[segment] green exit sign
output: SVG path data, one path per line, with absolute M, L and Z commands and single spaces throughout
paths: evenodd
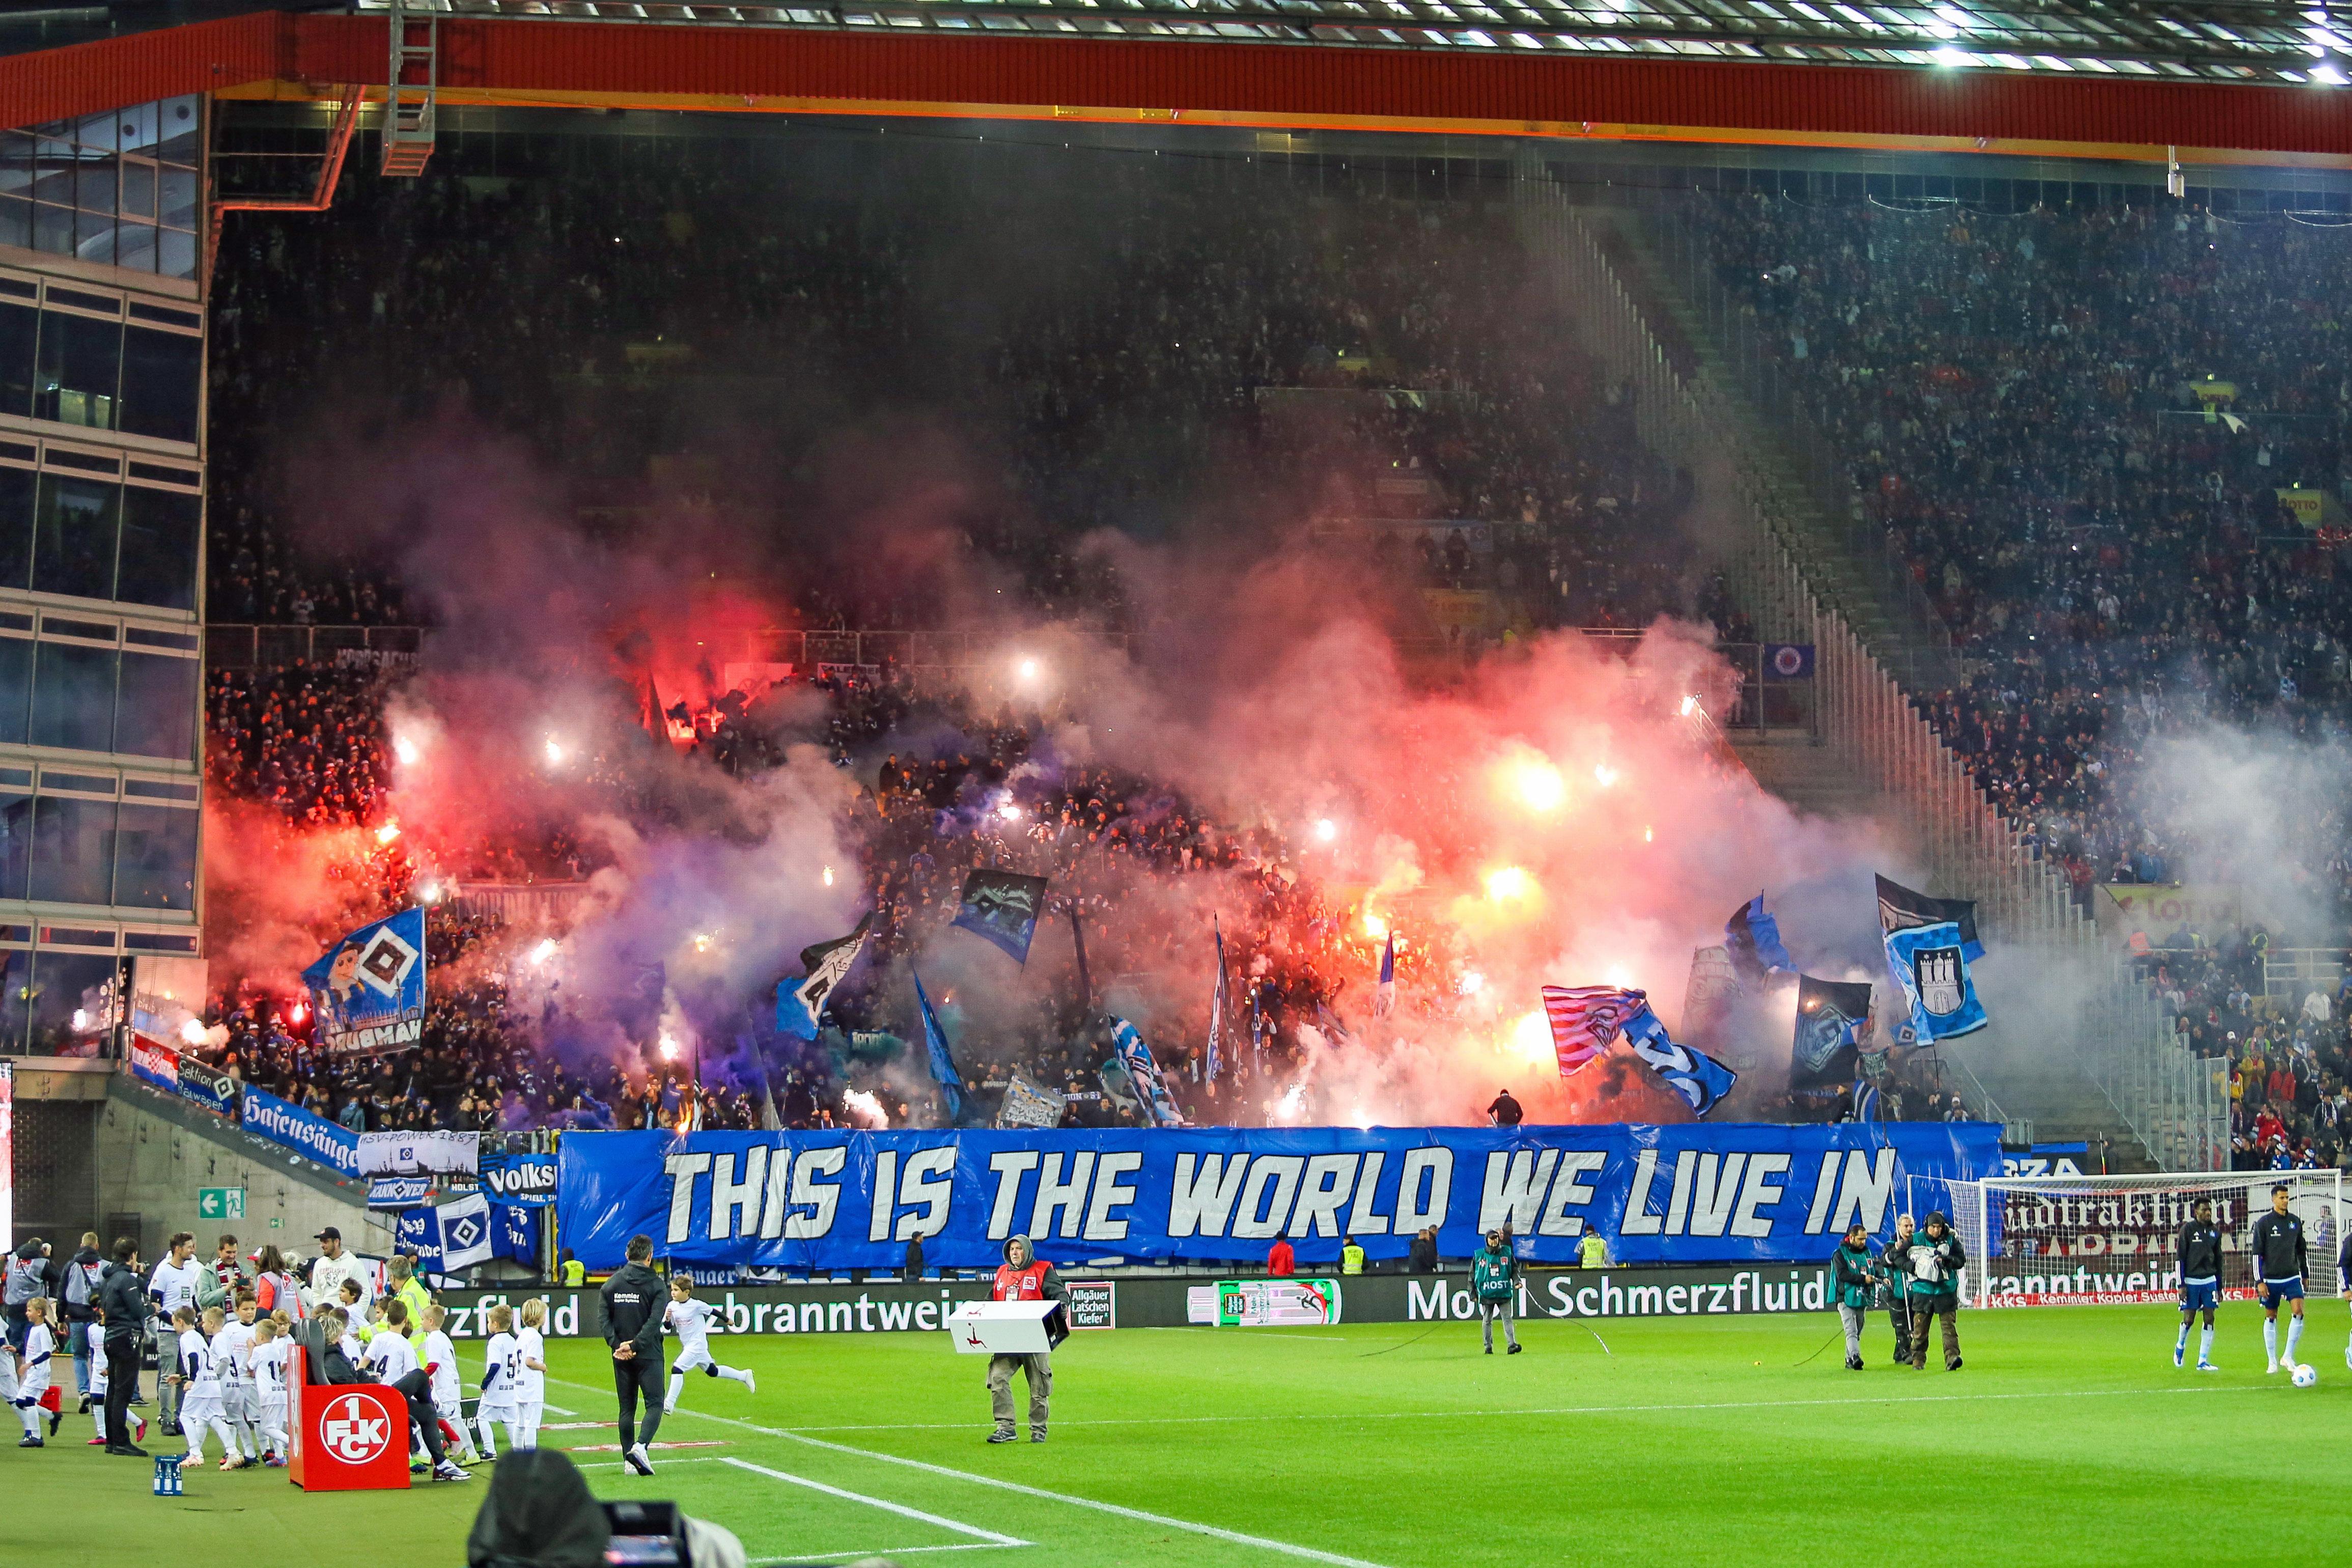
M 245 1189 L 241 1187 L 205 1187 L 199 1189 L 199 1219 L 208 1221 L 241 1220 L 245 1217 Z

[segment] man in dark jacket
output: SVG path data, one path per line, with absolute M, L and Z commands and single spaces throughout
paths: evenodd
M 625 1265 L 608 1278 L 601 1291 L 605 1339 L 612 1351 L 618 1406 L 618 1427 L 625 1461 L 640 1476 L 653 1475 L 647 1449 L 659 1426 L 665 1401 L 663 1351 L 664 1312 L 669 1293 L 660 1277 L 650 1267 L 653 1246 L 650 1237 L 639 1234 L 627 1242 Z M 643 1428 L 637 1426 L 636 1407 L 641 1395 L 646 1407 Z
M 1890 1246 L 1885 1256 L 1888 1267 L 1902 1275 L 1912 1322 L 1909 1359 L 1915 1368 L 1924 1371 L 1926 1349 L 1932 1321 L 1941 1318 L 1944 1358 L 1948 1371 L 1960 1371 L 1962 1363 L 1956 1321 L 1960 1271 L 1968 1260 L 1963 1247 L 1941 1211 L 1933 1211 L 1918 1232 Z
M 1435 1227 L 1426 1227 L 1416 1235 L 1409 1247 L 1409 1271 L 1416 1275 L 1433 1275 L 1439 1270 L 1439 1258 Z
M 1493 1124 L 1501 1127 L 1516 1127 L 1523 1121 L 1524 1113 L 1521 1105 L 1507 1089 L 1499 1091 L 1487 1109 Z
M 59 1290 L 60 1308 L 70 1340 L 77 1374 L 77 1389 L 81 1412 L 86 1413 L 89 1406 L 89 1384 L 91 1351 L 88 1329 L 97 1319 L 97 1296 L 109 1263 L 97 1248 L 96 1234 L 85 1232 L 79 1247 L 67 1263 Z
M 147 1452 L 131 1445 L 128 1426 L 128 1406 L 138 1387 L 140 1367 L 139 1333 L 149 1315 L 152 1303 L 142 1280 L 136 1243 L 127 1237 L 114 1243 L 114 1266 L 100 1281 L 98 1308 L 103 1321 L 108 1374 L 106 1403 L 106 1453 L 144 1458 Z

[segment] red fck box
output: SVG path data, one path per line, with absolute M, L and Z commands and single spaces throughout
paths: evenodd
M 409 1406 L 397 1393 L 374 1385 L 309 1385 L 303 1349 L 299 1343 L 290 1352 L 287 1369 L 289 1435 L 288 1476 L 293 1484 L 308 1491 L 408 1489 L 411 1484 L 409 1467 Z

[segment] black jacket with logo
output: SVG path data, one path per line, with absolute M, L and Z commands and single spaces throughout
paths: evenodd
M 615 1350 L 625 1342 L 634 1342 L 639 1357 L 657 1361 L 661 1352 L 664 1311 L 668 1297 L 667 1286 L 659 1275 L 643 1264 L 630 1262 L 607 1279 L 601 1290 L 605 1342 Z
M 2292 1213 L 2282 1215 L 2273 1212 L 2262 1215 L 2256 1221 L 2250 1235 L 2249 1250 L 2252 1253 L 2259 1278 L 2266 1281 L 2285 1281 L 2304 1275 L 2306 1263 L 2306 1244 L 2302 1219 Z
M 2219 1229 L 2211 1224 L 2192 1219 L 2183 1225 L 2178 1236 L 2177 1255 L 2182 1279 L 2220 1279 L 2221 1265 L 2221 1237 Z

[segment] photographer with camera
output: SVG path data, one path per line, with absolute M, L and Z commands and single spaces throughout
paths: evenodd
M 1968 1258 L 1945 1214 L 1933 1210 L 1918 1232 L 1901 1236 L 1884 1253 L 1884 1263 L 1898 1276 L 1912 1329 L 1906 1359 L 1917 1369 L 1925 1371 L 1926 1347 L 1932 1321 L 1940 1316 L 1946 1370 L 1959 1371 L 1962 1363 L 1956 1321 L 1960 1272 Z
M 1881 1266 L 1868 1249 L 1868 1227 L 1858 1219 L 1849 1228 L 1832 1258 L 1832 1293 L 1843 1329 L 1846 1346 L 1845 1366 L 1850 1370 L 1863 1371 L 1862 1339 L 1867 1310 L 1873 1300 L 1881 1274 Z

